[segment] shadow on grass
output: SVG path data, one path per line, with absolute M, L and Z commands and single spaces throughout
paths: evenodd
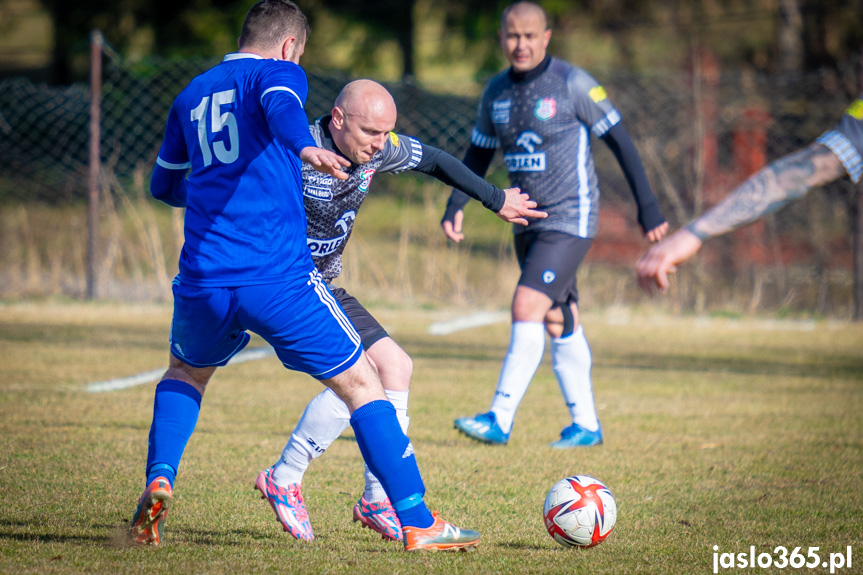
M 605 353 L 594 356 L 593 367 L 658 371 L 686 371 L 696 373 L 716 373 L 746 375 L 771 375 L 822 378 L 826 375 L 843 378 L 863 380 L 863 360 L 860 356 L 843 355 L 828 357 L 819 357 L 817 361 L 794 361 L 795 354 L 788 358 L 792 361 L 784 361 L 780 352 L 776 351 L 769 356 L 761 358 L 748 358 L 737 355 L 705 357 L 696 353 L 688 354 L 670 354 L 663 352 L 655 354 L 638 354 L 616 355 Z M 421 339 L 417 337 L 401 337 L 398 343 L 415 359 L 428 359 L 432 360 L 444 358 L 449 362 L 459 361 L 488 362 L 499 365 L 506 352 L 506 346 L 478 343 L 464 344 L 464 342 Z
M 0 520 L 0 541 L 36 542 L 43 543 L 107 543 L 110 537 L 97 534 L 72 534 L 46 531 L 34 532 L 32 523 L 15 522 Z M 88 529 L 95 532 L 114 527 L 102 524 L 95 524 L 88 526 L 81 526 L 82 529 Z
M 608 369 L 664 371 L 701 373 L 714 373 L 744 375 L 763 375 L 784 376 L 822 379 L 826 376 L 859 380 L 863 381 L 863 361 L 859 358 L 845 356 L 840 358 L 825 358 L 820 362 L 780 361 L 773 359 L 757 359 L 741 358 L 737 356 L 704 358 L 693 355 L 673 355 L 665 354 L 659 355 L 638 354 L 623 356 L 616 358 L 607 356 L 594 361 L 593 366 Z

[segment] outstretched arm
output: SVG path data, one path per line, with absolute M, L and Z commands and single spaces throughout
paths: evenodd
M 668 274 L 675 271 L 677 266 L 692 257 L 707 239 L 723 234 L 771 214 L 784 206 L 805 196 L 810 190 L 838 179 L 847 173 L 838 157 L 826 147 L 814 142 L 808 147 L 776 160 L 749 178 L 713 208 L 664 241 L 653 247 L 636 264 L 639 283 L 643 289 L 649 292 L 656 288 L 663 292 L 669 285 Z
M 790 203 L 803 197 L 810 190 L 838 179 L 846 173 L 838 158 L 825 146 L 815 143 L 804 149 L 781 158 L 770 164 L 749 178 L 718 204 L 703 215 L 689 224 L 686 228 L 702 241 L 726 233 L 770 214 Z
M 461 190 L 469 196 L 481 202 L 483 206 L 492 211 L 505 222 L 527 225 L 527 218 L 543 218 L 548 216 L 545 212 L 534 210 L 537 203 L 529 199 L 528 195 L 515 188 L 502 190 L 484 180 L 451 155 L 434 147 L 423 145 L 422 160 L 414 169 L 420 172 L 433 176 L 442 182 Z

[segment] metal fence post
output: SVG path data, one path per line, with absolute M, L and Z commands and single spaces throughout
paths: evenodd
M 854 215 L 854 223 L 853 232 L 854 236 L 853 247 L 854 252 L 853 273 L 854 321 L 863 321 L 863 185 L 858 184 L 857 187 L 856 209 Z M 858 65 L 858 87 L 863 94 L 863 50 L 861 50 Z
M 90 67 L 90 112 L 89 135 L 89 168 L 87 246 L 87 278 L 86 293 L 87 299 L 95 299 L 97 295 L 97 275 L 98 248 L 100 183 L 101 175 L 101 150 L 100 146 L 101 134 L 101 92 L 103 37 L 99 30 L 94 30 L 91 34 Z

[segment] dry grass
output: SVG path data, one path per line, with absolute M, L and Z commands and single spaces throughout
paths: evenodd
M 820 546 L 823 553 L 854 548 L 855 567 L 863 547 L 863 497 L 863 327 L 834 322 L 776 322 L 648 316 L 621 309 L 586 315 L 584 322 L 594 354 L 594 383 L 607 443 L 599 449 L 557 452 L 546 447 L 566 422 L 565 410 L 547 361 L 540 369 L 520 409 L 510 444 L 504 448 L 476 445 L 451 429 L 451 419 L 487 408 L 509 334 L 505 323 L 439 337 L 426 334 L 429 323 L 463 315 L 463 311 L 422 311 L 391 306 L 373 311 L 414 359 L 411 434 L 428 489 L 427 501 L 450 519 L 483 532 L 483 545 L 473 554 L 406 555 L 350 523 L 349 511 L 362 487 L 360 458 L 350 431 L 312 466 L 303 488 L 318 538 L 312 545 L 299 545 L 279 530 L 268 508 L 250 490 L 256 471 L 274 461 L 307 400 L 321 388 L 306 376 L 285 371 L 275 358 L 225 368 L 216 375 L 182 464 L 165 546 L 157 551 L 125 548 L 117 539 L 141 489 L 153 385 L 102 394 L 84 393 L 86 383 L 150 370 L 165 364 L 169 305 L 30 303 L 0 307 L 0 552 L 0 573 L 128 572 L 233 573 L 276 571 L 298 573 L 706 573 L 711 569 L 713 544 L 725 551 L 771 551 L 776 546 Z M 557 479 L 572 473 L 590 473 L 608 483 L 617 499 L 621 516 L 611 539 L 594 549 L 580 553 L 558 547 L 544 532 L 539 512 L 546 491 Z

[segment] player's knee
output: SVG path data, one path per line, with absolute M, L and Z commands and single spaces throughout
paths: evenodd
M 162 379 L 171 379 L 187 383 L 196 387 L 201 391 L 205 388 L 217 367 L 212 367 L 196 368 L 185 363 L 172 355 L 170 361 L 169 368 Z
M 378 360 L 377 366 L 381 381 L 386 389 L 392 389 L 400 391 L 406 391 L 409 387 L 410 380 L 412 376 L 413 365 L 412 360 L 408 354 L 399 348 L 396 352 L 389 355 L 385 361 Z
M 578 322 L 577 314 L 571 306 L 566 304 L 554 306 L 546 315 L 545 320 L 546 330 L 552 338 L 564 338 L 572 335 L 577 328 Z

